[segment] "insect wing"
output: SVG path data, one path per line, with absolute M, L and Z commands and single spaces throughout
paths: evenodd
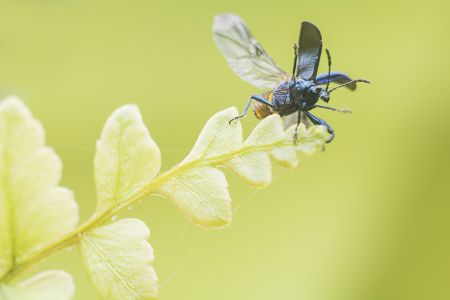
M 296 74 L 297 78 L 309 80 L 315 79 L 320 60 L 321 53 L 322 49 L 322 39 L 321 34 L 319 30 L 316 26 L 311 23 L 307 22 L 302 22 L 300 33 L 299 42 L 299 55 L 297 61 L 297 67 Z
M 229 65 L 240 78 L 261 89 L 273 88 L 288 78 L 288 74 L 281 69 L 271 58 L 253 36 L 242 19 L 239 16 L 231 14 L 220 14 L 215 17 L 213 28 L 213 37 L 218 47 L 225 57 Z

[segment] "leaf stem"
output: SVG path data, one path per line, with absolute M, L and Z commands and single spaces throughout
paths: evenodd
M 111 206 L 109 209 L 97 214 L 93 214 L 91 218 L 78 226 L 77 228 L 56 240 L 19 261 L 0 279 L 0 282 L 10 282 L 20 274 L 27 270 L 32 266 L 40 262 L 55 253 L 69 246 L 78 244 L 82 235 L 90 230 L 107 222 L 118 213 L 156 191 L 160 185 L 181 173 L 193 168 L 206 165 L 217 166 L 234 157 L 254 152 L 269 151 L 276 147 L 283 147 L 292 146 L 292 143 L 285 140 L 280 140 L 270 144 L 255 146 L 244 146 L 233 151 L 205 159 L 201 158 L 186 162 L 183 161 L 170 169 L 160 174 L 147 183 L 137 192 L 130 195 L 126 198 L 116 202 L 119 204 Z

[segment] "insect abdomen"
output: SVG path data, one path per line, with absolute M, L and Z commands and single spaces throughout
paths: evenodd
M 267 105 L 257 102 L 253 102 L 253 106 L 252 106 L 254 114 L 258 119 L 262 119 L 274 113 L 273 109 Z M 273 97 L 272 91 L 267 91 L 262 94 L 263 97 L 270 102 L 272 102 L 272 95 Z

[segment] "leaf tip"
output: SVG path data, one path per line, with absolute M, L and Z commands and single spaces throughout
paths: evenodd
M 0 111 L 3 111 L 13 115 L 19 116 L 23 116 L 21 117 L 27 119 L 33 118 L 31 112 L 21 99 L 17 96 L 11 95 L 12 96 L 7 96 L 7 97 L 0 101 Z
M 226 214 L 216 218 L 212 219 L 191 219 L 191 222 L 200 226 L 207 229 L 218 229 L 226 227 L 230 225 L 232 221 L 232 215 L 231 210 L 230 208 L 230 212 Z

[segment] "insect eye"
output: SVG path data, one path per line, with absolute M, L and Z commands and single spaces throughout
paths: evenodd
M 315 88 L 316 93 L 320 93 L 322 90 L 322 88 L 320 87 L 316 87 L 316 90 Z

